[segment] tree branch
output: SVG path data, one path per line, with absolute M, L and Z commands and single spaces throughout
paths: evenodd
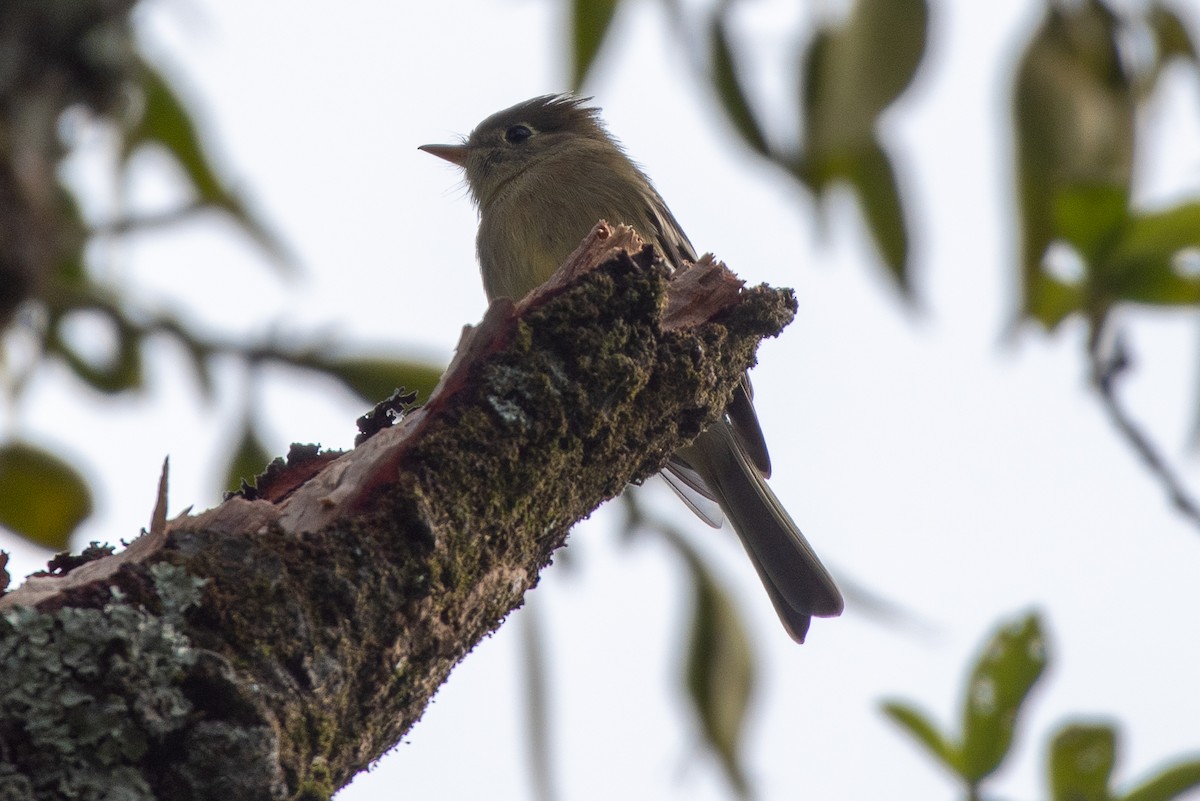
M 722 413 L 762 337 L 776 335 L 795 313 L 791 291 L 744 287 L 723 265 L 707 260 L 673 273 L 627 228 L 598 226 L 548 284 L 521 302 L 496 301 L 477 327 L 465 331 L 456 356 L 428 404 L 343 455 L 295 448 L 285 464 L 278 459 L 253 500 L 237 496 L 205 512 L 155 526 L 124 550 L 56 575 L 36 576 L 0 600 L 0 671 L 19 680 L 0 692 L 0 787 L 53 787 L 128 786 L 130 798 L 217 799 L 325 799 L 401 739 L 457 662 L 518 605 L 575 523 L 630 482 L 646 478 Z
M 1091 366 L 1091 382 L 1100 397 L 1102 406 L 1121 435 L 1131 446 L 1166 493 L 1173 506 L 1194 525 L 1200 526 L 1200 507 L 1151 440 L 1141 429 L 1124 408 L 1116 394 L 1116 383 L 1127 371 L 1130 365 L 1130 359 L 1122 338 L 1118 332 L 1114 339 L 1110 354 L 1102 354 L 1098 336 L 1094 337 L 1089 347 Z

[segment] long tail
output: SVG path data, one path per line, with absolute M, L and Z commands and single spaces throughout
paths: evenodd
M 738 534 L 776 609 L 785 628 L 795 641 L 803 642 L 812 617 L 834 617 L 843 611 L 844 603 L 838 588 L 801 532 L 739 444 L 730 423 L 722 420 L 701 435 L 693 444 L 679 453 L 702 479 Z

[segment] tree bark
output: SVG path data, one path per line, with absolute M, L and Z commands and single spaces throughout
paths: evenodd
M 520 302 L 494 302 L 479 325 L 465 330 L 454 360 L 428 403 L 345 454 L 296 447 L 261 480 L 256 500 L 236 496 L 203 513 L 162 520 L 165 490 L 152 529 L 122 551 L 34 577 L 0 601 L 0 798 L 103 798 L 116 786 L 130 799 L 326 799 L 403 737 L 455 665 L 520 603 L 575 523 L 630 482 L 642 481 L 722 413 L 763 336 L 774 336 L 790 321 L 796 306 L 790 290 L 744 287 L 724 266 L 709 259 L 673 272 L 628 228 L 599 225 L 548 284 Z

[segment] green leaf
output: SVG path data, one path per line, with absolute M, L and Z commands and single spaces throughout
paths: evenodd
M 953 743 L 939 732 L 934 724 L 914 707 L 900 702 L 890 701 L 882 704 L 882 711 L 895 722 L 910 733 L 917 741 L 921 743 L 947 768 L 956 775 L 961 775 L 961 756 Z
M 92 513 L 92 499 L 87 484 L 75 469 L 55 455 L 31 445 L 13 442 L 0 446 L 0 525 L 43 547 L 58 551 L 66 550 L 71 533 Z
M 308 361 L 306 366 L 325 372 L 339 379 L 352 391 L 368 403 L 375 403 L 390 396 L 394 390 L 401 387 L 418 393 L 419 403 L 427 400 L 440 378 L 443 368 L 412 361 L 365 357 L 333 358 L 315 357 Z
M 844 25 L 817 32 L 806 54 L 802 74 L 805 97 L 806 146 L 812 159 L 831 160 L 841 150 L 857 150 L 874 139 L 879 115 L 899 97 L 910 84 L 925 51 L 928 22 L 928 8 L 925 0 L 858 0 Z
M 1179 306 L 1200 303 L 1200 277 L 1181 274 L 1176 263 L 1183 250 L 1200 247 L 1200 203 L 1191 202 L 1161 212 L 1137 214 L 1130 219 L 1112 254 L 1105 264 L 1103 274 L 1104 290 L 1118 299 L 1150 304 Z
M 929 12 L 926 0 L 859 0 L 841 37 L 842 45 L 853 54 L 846 58 L 853 64 L 855 92 L 860 102 L 865 103 L 870 114 L 876 116 L 897 99 L 911 83 L 924 54 L 927 41 Z
M 1106 287 L 1116 299 L 1149 305 L 1177 307 L 1200 305 L 1200 277 L 1185 277 L 1177 274 L 1171 265 L 1152 263 L 1109 280 Z
M 283 244 L 262 221 L 250 213 L 242 201 L 220 178 L 203 146 L 195 124 L 188 111 L 165 80 L 151 65 L 142 60 L 139 70 L 144 107 L 139 121 L 127 131 L 122 144 L 121 160 L 126 162 L 133 151 L 146 143 L 156 143 L 162 146 L 180 165 L 196 192 L 201 204 L 220 208 L 232 216 L 246 233 L 281 266 L 291 267 L 293 259 Z
M 1117 21 L 1110 11 L 1097 2 L 1090 2 L 1071 7 L 1052 5 L 1019 62 L 1014 89 L 1013 110 L 1016 134 L 1016 165 L 1021 236 L 1022 313 L 1052 326 L 1061 320 L 1060 314 L 1087 307 L 1045 273 L 1043 259 L 1051 242 L 1063 235 L 1059 228 L 1063 209 L 1056 207 L 1056 198 L 1076 187 L 1116 186 L 1128 196 L 1132 181 L 1136 107 L 1132 83 L 1122 67 L 1117 41 Z M 1067 214 L 1066 224 L 1075 239 L 1091 241 L 1085 222 Z
M 263 473 L 273 456 L 268 452 L 252 426 L 248 424 L 243 429 L 241 436 L 227 467 L 225 479 L 225 488 L 230 491 L 236 491 L 241 488 L 243 480 L 252 485 L 259 474 Z
M 147 63 L 142 62 L 140 78 L 144 106 L 138 123 L 128 131 L 122 147 L 122 160 L 126 160 L 137 147 L 148 142 L 155 142 L 164 146 L 183 168 L 200 198 L 204 201 L 220 205 L 226 202 L 227 193 L 211 164 L 202 146 L 194 123 L 189 113 L 162 76 Z
M 572 5 L 573 61 L 572 86 L 576 91 L 581 88 L 588 76 L 608 32 L 618 4 L 618 0 L 573 0 Z
M 906 90 L 912 80 L 926 49 L 929 9 L 925 0 L 857 0 L 844 25 L 818 30 L 805 52 L 801 69 L 805 137 L 803 154 L 789 165 L 793 173 L 819 195 L 833 179 L 845 179 L 854 186 L 871 233 L 890 273 L 907 296 L 911 296 L 911 277 L 909 273 L 909 238 L 902 200 L 893 166 L 879 142 L 877 129 L 880 115 Z
M 963 708 L 962 774 L 969 782 L 976 783 L 997 769 L 1010 749 L 1021 705 L 1046 666 L 1047 660 L 1045 639 L 1039 619 L 1034 613 L 1004 626 L 993 636 L 973 669 L 966 691 Z
M 906 296 L 912 296 L 911 275 L 909 269 L 909 240 L 905 222 L 904 211 L 894 170 L 889 158 L 880 146 L 875 145 L 858 153 L 849 170 L 850 181 L 857 191 L 864 215 L 875 242 L 890 273 Z
M 1087 297 L 1083 287 L 1078 285 L 1064 282 L 1038 271 L 1032 278 L 1032 283 L 1026 287 L 1026 307 L 1023 312 L 1030 317 L 1042 323 L 1048 330 L 1052 330 L 1071 314 L 1086 309 Z
M 1141 784 L 1123 796 L 1122 801 L 1170 801 L 1181 796 L 1185 793 L 1200 786 L 1200 759 L 1194 759 L 1171 766 Z
M 691 562 L 695 608 L 687 658 L 687 687 L 708 742 L 713 747 L 736 791 L 743 796 L 748 794 L 749 788 L 739 753 L 746 714 L 754 681 L 753 658 L 743 624 L 731 600 L 707 569 L 696 560 Z
M 1200 202 L 1192 201 L 1163 211 L 1133 215 L 1114 251 L 1112 259 L 1115 264 L 1126 264 L 1132 267 L 1147 262 L 1169 262 L 1181 250 L 1200 247 Z
M 754 150 L 763 155 L 770 153 L 768 143 L 746 96 L 729 43 L 727 27 L 727 11 L 732 5 L 728 3 L 722 3 L 710 18 L 709 36 L 711 56 L 712 82 L 726 115 L 745 142 Z
M 749 795 L 749 786 L 740 755 L 743 728 L 755 679 L 754 656 L 740 615 L 736 607 L 690 542 L 671 526 L 648 520 L 642 516 L 637 504 L 627 507 L 630 514 L 629 528 L 647 527 L 659 533 L 684 559 L 691 577 L 695 603 L 686 659 L 686 685 L 706 742 L 713 750 L 734 790 L 742 797 Z
M 1061 188 L 1052 200 L 1053 223 L 1056 234 L 1074 247 L 1089 265 L 1095 265 L 1104 259 L 1120 236 L 1128 218 L 1129 186 L 1101 184 L 1097 185 L 1075 185 Z
M 1053 801 L 1110 801 L 1109 783 L 1115 760 L 1115 731 L 1108 725 L 1080 725 L 1076 724 L 1065 727 L 1055 735 L 1050 746 L 1049 762 L 1050 782 Z
M 802 123 L 805 134 L 804 152 L 792 162 L 791 171 L 812 191 L 820 196 L 830 176 L 824 172 L 827 151 L 832 141 L 832 135 L 825 130 L 830 124 L 826 110 L 831 104 L 831 81 L 828 75 L 831 60 L 829 53 L 833 45 L 833 32 L 826 28 L 817 30 L 803 52 L 800 71 Z
M 1148 13 L 1147 22 L 1154 36 L 1158 52 L 1157 56 L 1160 66 L 1175 57 L 1181 57 L 1195 62 L 1199 60 L 1196 46 L 1183 20 L 1172 10 L 1156 2 Z

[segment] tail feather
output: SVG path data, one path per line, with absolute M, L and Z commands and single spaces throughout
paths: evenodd
M 741 539 L 785 627 L 794 639 L 802 643 L 811 616 L 826 617 L 838 616 L 843 610 L 844 602 L 834 582 L 801 532 L 760 474 L 750 457 L 740 445 L 729 422 L 721 421 L 705 432 L 681 454 L 704 480 Z

